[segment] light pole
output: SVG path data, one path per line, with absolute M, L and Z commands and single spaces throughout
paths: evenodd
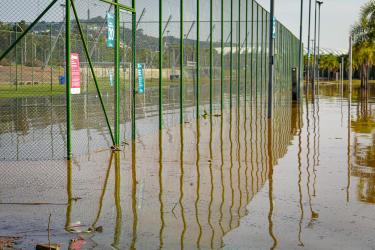
M 302 38 L 303 28 L 303 23 L 302 25 L 303 19 L 303 0 L 301 0 L 300 19 L 300 33 L 299 40 L 300 38 L 299 51 L 299 57 L 298 74 L 297 92 L 297 100 L 300 101 L 300 95 L 301 77 L 302 60 L 303 46 Z
M 317 67 L 317 92 L 319 96 L 320 75 L 320 33 L 321 15 L 321 6 L 323 3 L 323 1 L 317 1 L 319 9 L 318 28 L 318 50 Z
M 317 30 L 317 1 L 315 1 L 315 10 L 314 27 L 314 61 L 313 74 L 312 89 L 312 93 L 315 94 L 315 88 L 316 70 L 317 65 L 316 58 L 316 52 Z
M 309 0 L 309 9 L 308 26 L 308 50 L 307 69 L 307 75 L 305 91 L 306 95 L 308 94 L 308 87 L 310 79 L 310 62 L 311 50 L 310 46 L 311 24 L 311 6 L 312 0 Z

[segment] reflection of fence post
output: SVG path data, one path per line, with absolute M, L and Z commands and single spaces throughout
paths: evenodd
M 69 160 L 66 162 L 67 166 L 67 202 L 66 211 L 65 230 L 68 231 L 69 231 L 70 224 L 71 222 L 72 204 L 73 199 L 72 201 L 73 196 L 72 191 L 72 162 L 73 161 Z
M 71 32 L 70 27 L 70 0 L 66 0 L 65 13 L 66 11 L 66 22 L 65 33 L 66 31 L 65 40 L 65 57 L 66 71 L 65 75 L 66 83 L 66 106 L 67 128 L 67 157 L 69 161 L 72 157 L 71 132 L 71 95 L 70 91 L 71 81 L 71 71 L 70 52 L 71 48 L 70 37 Z

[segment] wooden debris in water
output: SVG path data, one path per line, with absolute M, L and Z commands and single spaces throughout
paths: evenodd
M 49 243 L 45 244 L 44 243 L 42 244 L 37 244 L 35 249 L 38 250 L 59 250 L 61 249 L 59 244 L 51 243 L 53 244 L 47 244 Z

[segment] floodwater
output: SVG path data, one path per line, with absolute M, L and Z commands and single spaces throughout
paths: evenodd
M 107 137 L 95 126 L 88 130 L 76 129 L 76 144 L 80 145 L 80 134 L 87 133 L 94 138 L 83 145 L 81 151 L 86 153 L 77 154 L 72 162 L 59 159 L 50 148 L 47 159 L 42 161 L 29 160 L 12 135 L 12 131 L 4 131 L 0 137 L 0 143 L 9 142 L 15 147 L 1 154 L 0 171 L 0 236 L 18 236 L 15 247 L 33 249 L 37 243 L 60 243 L 63 249 L 79 245 L 84 249 L 199 249 L 375 249 L 375 113 L 373 92 L 360 100 L 356 89 L 350 106 L 348 99 L 341 96 L 336 85 L 321 87 L 319 97 L 305 101 L 300 106 L 281 99 L 276 103 L 272 124 L 265 118 L 265 104 L 252 103 L 230 112 L 226 109 L 223 115 L 191 121 L 182 125 L 171 125 L 160 133 L 152 129 L 138 136 L 135 144 L 124 143 L 123 150 L 116 153 L 103 149 L 92 152 L 88 149 L 98 136 Z M 28 133 L 16 132 L 22 136 L 20 140 L 30 146 L 38 137 L 48 141 L 45 130 L 52 135 L 62 133 L 60 126 L 45 126 L 25 121 L 18 125 L 22 128 L 27 124 L 34 124 Z M 145 117 L 140 126 L 157 120 Z M 63 143 L 58 140 L 51 144 L 58 148 Z M 177 116 L 171 107 L 168 115 Z M 8 155 L 17 155 L 17 160 L 13 159 Z M 56 119 L 49 118 L 46 123 Z

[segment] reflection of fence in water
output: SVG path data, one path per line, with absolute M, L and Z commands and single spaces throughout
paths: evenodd
M 73 173 L 75 180 L 72 187 L 74 197 L 83 197 L 82 201 L 73 204 L 71 222 L 79 221 L 86 226 L 95 222 L 97 226 L 102 225 L 106 230 L 106 242 L 116 234 L 116 228 L 120 233 L 119 246 L 124 247 L 134 244 L 141 249 L 161 244 L 166 248 L 181 246 L 189 248 L 217 248 L 222 247 L 223 236 L 228 232 L 238 227 L 241 217 L 245 216 L 247 205 L 267 181 L 269 169 L 287 152 L 287 148 L 296 131 L 292 124 L 291 109 L 285 108 L 281 117 L 274 123 L 272 135 L 274 142 L 272 149 L 273 165 L 269 165 L 269 148 L 267 148 L 267 122 L 264 116 L 252 116 L 236 118 L 236 111 L 231 116 L 227 112 L 223 118 L 213 118 L 211 126 L 209 120 L 201 120 L 198 130 L 195 123 L 185 125 L 183 133 L 183 147 L 181 147 L 181 131 L 179 127 L 169 129 L 162 134 L 162 141 L 158 140 L 158 135 L 150 135 L 142 138 L 141 146 L 137 147 L 136 152 L 121 153 L 121 169 L 125 169 L 120 176 L 121 182 L 119 189 L 122 199 L 115 207 L 113 195 L 116 191 L 115 165 L 112 159 L 112 167 L 108 166 L 110 153 L 101 153 L 105 165 L 97 165 L 101 177 L 99 183 L 97 178 L 87 173 L 93 169 L 81 158 L 81 173 Z M 80 175 L 99 184 L 94 195 L 88 196 L 82 188 L 85 184 L 80 182 Z M 118 207 L 122 208 L 120 227 L 114 225 L 118 218 Z M 95 161 L 99 163 L 100 156 Z M 159 148 L 163 152 L 159 155 Z M 135 175 L 129 174 L 136 171 Z

